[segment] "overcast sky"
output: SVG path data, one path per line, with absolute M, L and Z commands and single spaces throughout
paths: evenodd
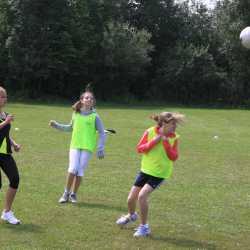
M 206 3 L 209 7 L 213 7 L 215 4 L 216 0 L 202 0 L 200 1 Z
M 211 8 L 215 6 L 216 0 L 196 0 L 204 3 L 207 5 L 207 6 Z M 181 2 L 183 0 L 176 0 Z

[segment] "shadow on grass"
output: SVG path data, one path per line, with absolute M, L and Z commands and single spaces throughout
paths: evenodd
M 186 247 L 190 249 L 194 249 L 193 248 L 197 249 L 212 250 L 216 250 L 216 246 L 214 244 L 210 244 L 205 242 L 201 242 L 188 239 L 186 239 L 180 238 L 182 239 L 168 237 L 164 237 L 151 235 L 149 238 L 149 239 L 157 241 L 160 241 L 182 247 Z
M 2 227 L 18 232 L 28 232 L 37 233 L 41 233 L 42 231 L 40 226 L 35 224 L 27 224 L 13 225 L 5 223 L 1 223 L 1 227 Z
M 210 243 L 192 240 L 183 238 L 179 238 L 165 237 L 159 236 L 152 234 L 151 235 L 145 238 L 144 237 L 140 238 L 144 240 L 155 241 L 159 241 L 161 242 L 169 245 L 170 244 L 183 248 L 188 249 L 211 250 L 216 250 L 216 246 L 214 244 Z M 121 227 L 122 230 L 127 230 L 132 232 L 132 234 L 135 230 L 135 225 L 128 225 L 124 227 Z
M 125 212 L 126 210 L 126 209 L 122 207 L 118 207 L 110 205 L 97 203 L 81 202 L 77 202 L 79 203 L 75 204 L 76 206 L 90 208 L 95 208 L 109 210 L 117 211 L 121 212 Z

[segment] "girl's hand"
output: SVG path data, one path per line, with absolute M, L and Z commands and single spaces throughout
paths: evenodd
M 13 143 L 13 147 L 15 152 L 19 152 L 21 148 L 21 146 L 20 145 L 15 143 L 14 145 Z
M 162 140 L 164 141 L 168 141 L 168 137 L 164 135 L 163 137 L 162 135 Z
M 6 116 L 5 122 L 8 124 L 9 124 L 14 120 L 14 116 L 9 114 L 9 115 Z
M 153 140 L 156 142 L 159 142 L 161 140 L 162 136 L 161 134 L 157 135 L 156 135 Z
M 164 131 L 163 127 L 160 127 L 159 130 L 159 134 L 162 136 L 164 132 Z
M 53 127 L 54 129 L 56 126 L 56 121 L 54 120 L 50 120 L 49 122 L 49 126 Z
M 162 136 L 167 136 L 169 134 L 174 132 L 176 128 L 176 123 L 173 121 L 168 122 L 170 123 L 162 123 L 164 124 L 160 127 L 159 132 Z
M 160 127 L 159 131 L 159 135 L 161 139 L 165 141 L 168 140 L 167 137 L 166 131 L 167 132 L 165 128 L 164 127 Z
M 98 149 L 97 154 L 98 159 L 103 159 L 104 157 L 104 151 L 103 150 L 99 150 Z

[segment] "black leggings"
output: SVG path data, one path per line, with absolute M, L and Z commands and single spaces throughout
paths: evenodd
M 9 180 L 9 186 L 12 188 L 17 189 L 19 184 L 19 173 L 15 161 L 11 155 L 1 154 L 0 155 L 0 166 L 8 178 Z M 0 173 L 0 190 L 2 186 L 1 175 L 1 171 Z

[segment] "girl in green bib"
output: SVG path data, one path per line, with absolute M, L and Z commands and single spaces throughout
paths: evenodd
M 87 87 L 85 92 L 80 96 L 80 100 L 73 105 L 73 113 L 71 123 L 66 125 L 57 122 L 53 120 L 50 121 L 50 126 L 57 129 L 64 131 L 68 131 L 72 132 L 71 142 L 70 144 L 69 163 L 68 174 L 66 180 L 66 184 L 65 189 L 63 194 L 59 200 L 59 203 L 64 203 L 70 201 L 73 203 L 77 202 L 76 194 L 80 185 L 84 172 L 88 165 L 90 159 L 97 146 L 97 157 L 100 159 L 104 158 L 105 131 L 101 119 L 94 109 L 95 99 L 92 91 Z M 99 135 L 97 144 L 97 130 Z
M 17 152 L 21 149 L 20 145 L 15 142 L 10 136 L 11 125 L 14 119 L 13 115 L 7 113 L 3 111 L 5 105 L 7 101 L 7 94 L 6 90 L 2 87 L 0 87 L 0 167 L 7 177 L 9 181 L 9 186 L 6 193 L 4 205 L 4 208 L 1 215 L 1 219 L 13 225 L 20 224 L 20 220 L 15 217 L 12 211 L 12 205 L 14 201 L 19 185 L 19 172 L 15 161 L 12 155 L 12 148 Z M 0 190 L 2 185 L 1 180 L 1 171 L 0 174 Z
M 149 196 L 155 189 L 161 185 L 163 181 L 171 176 L 173 169 L 173 163 L 178 157 L 178 140 L 179 136 L 176 132 L 177 124 L 183 122 L 184 116 L 183 114 L 171 112 L 163 112 L 150 118 L 154 119 L 157 123 L 157 125 L 149 128 L 145 131 L 137 146 L 137 151 L 142 154 L 141 169 L 137 176 L 134 184 L 129 193 L 127 201 L 128 203 L 128 214 L 120 217 L 116 222 L 119 225 L 124 225 L 137 220 L 137 213 L 135 212 L 136 206 L 136 202 L 138 201 L 140 212 L 140 224 L 133 236 L 138 237 L 150 235 L 150 228 L 147 223 L 148 211 L 148 200 Z

